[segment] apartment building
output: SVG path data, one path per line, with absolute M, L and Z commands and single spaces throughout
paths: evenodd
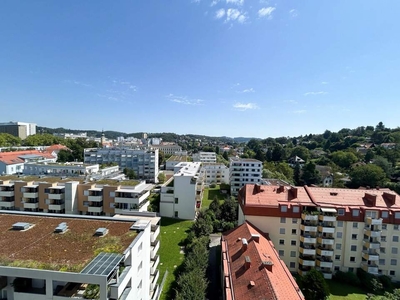
M 24 167 L 26 163 L 31 162 L 36 162 L 41 160 L 45 160 L 49 162 L 56 163 L 57 157 L 55 153 L 44 150 L 45 151 L 37 150 L 21 150 L 23 151 L 5 152 L 0 152 L 0 175 L 10 175 L 24 172 Z
M 182 162 L 188 162 L 188 156 L 186 155 L 172 155 L 171 157 L 167 159 L 165 167 L 165 170 L 174 170 L 176 165 L 177 165 Z
M 78 299 L 95 298 L 103 300 L 108 299 L 139 299 L 158 300 L 160 293 L 160 288 L 157 284 L 159 273 L 158 269 L 159 257 L 157 253 L 160 244 L 157 238 L 159 231 L 159 218 L 155 217 L 151 218 L 138 216 L 97 217 L 70 215 L 52 215 L 36 213 L 6 212 L 0 211 L 0 229 L 2 233 L 0 239 L 1 255 L 8 259 L 3 259 L 0 268 L 0 295 L 1 299 L 18 300 L 32 299 L 39 300 L 52 299 L 59 300 L 70 298 Z M 114 249 L 111 253 L 108 249 Z
M 216 158 L 217 156 L 215 152 L 197 152 L 199 153 L 194 153 L 192 156 L 192 158 L 194 162 L 211 163 L 216 163 Z
M 57 163 L 45 161 L 35 162 L 25 163 L 23 171 L 24 175 L 38 175 L 51 174 L 54 176 L 58 175 L 65 176 L 81 176 L 99 173 L 101 167 L 97 164 L 91 165 L 80 163 L 73 162 L 61 163 Z M 118 166 L 113 166 L 114 172 L 118 172 L 119 170 Z
M 230 165 L 229 169 L 230 171 L 230 175 L 231 195 L 236 196 L 242 187 L 247 184 L 256 184 L 261 182 L 262 172 L 262 162 L 258 160 L 252 159 L 247 159 L 232 157 L 230 160 Z
M 151 182 L 157 182 L 158 171 L 158 156 L 159 152 L 158 149 L 150 150 L 139 150 L 127 148 L 88 148 L 84 150 L 84 163 L 93 164 L 98 164 L 117 163 L 121 169 L 128 168 L 133 169 L 136 175 L 140 179 L 144 179 Z
M 32 135 L 36 134 L 36 124 L 34 123 L 18 122 L 8 122 L 6 123 L 0 123 L 0 133 L 7 133 L 20 138 L 22 139 L 26 139 L 29 135 Z
M 330 279 L 336 270 L 355 272 L 358 267 L 372 274 L 389 275 L 393 280 L 400 281 L 400 196 L 388 189 L 371 190 L 330 188 L 247 185 L 240 190 L 238 197 L 239 205 L 239 224 L 249 221 L 262 231 L 268 233 L 277 250 L 279 255 L 286 264 L 290 271 L 305 274 L 310 268 L 315 267 L 322 271 L 325 278 Z
M 52 213 L 62 213 L 86 215 L 101 216 L 113 216 L 116 214 L 123 214 L 139 212 L 146 212 L 149 204 L 150 189 L 150 185 L 143 181 L 129 181 L 103 180 L 95 182 L 85 183 L 81 181 L 73 181 L 69 178 L 63 179 L 51 177 L 32 177 L 10 178 L 12 179 L 0 179 L 0 209 L 5 210 L 11 210 Z
M 182 147 L 176 144 L 172 143 L 162 143 L 158 145 L 151 145 L 151 149 L 162 151 L 164 154 L 169 155 L 173 155 L 177 152 L 181 152 L 182 151 Z
M 264 236 L 265 235 L 255 227 L 246 221 L 234 229 L 223 234 L 221 240 L 221 262 L 223 300 L 232 299 L 248 300 L 259 299 L 277 299 L 304 300 L 304 297 L 293 277 L 283 261 L 280 258 L 272 242 Z
M 160 196 L 160 214 L 161 216 L 192 220 L 195 219 L 196 215 L 200 208 L 203 194 L 204 184 L 204 171 L 202 171 L 201 164 L 200 162 L 182 162 L 175 166 L 175 174 L 161 187 Z
M 205 174 L 205 181 L 206 185 L 215 184 L 229 184 L 229 168 L 223 164 L 221 163 L 203 163 L 202 166 L 204 170 Z

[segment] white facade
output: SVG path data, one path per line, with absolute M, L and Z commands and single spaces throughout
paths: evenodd
M 152 145 L 151 148 L 156 149 L 163 152 L 165 154 L 169 155 L 173 155 L 177 152 L 181 152 L 182 151 L 182 147 L 176 144 L 161 144 L 159 145 Z
M 159 152 L 158 149 L 150 150 L 140 150 L 125 148 L 88 148 L 84 150 L 84 162 L 90 164 L 117 163 L 121 169 L 128 168 L 133 169 L 136 175 L 140 179 L 145 179 L 153 182 L 157 182 L 158 171 L 158 156 Z
M 193 220 L 201 204 L 204 185 L 204 172 L 202 171 L 200 162 L 188 162 L 184 163 L 180 163 L 175 167 L 180 170 L 175 172 L 174 176 L 161 187 L 160 202 L 160 216 L 173 217 L 183 219 Z
M 24 170 L 24 175 L 40 175 L 44 174 L 59 175 L 74 176 L 78 176 L 98 173 L 100 169 L 98 164 L 90 165 L 85 165 L 82 163 L 61 163 L 49 162 L 37 162 L 25 163 Z
M 194 162 L 212 163 L 216 163 L 216 158 L 217 156 L 215 152 L 199 152 L 192 155 L 192 157 Z
M 246 184 L 256 184 L 261 182 L 262 172 L 263 167 L 262 162 L 254 159 L 230 158 L 230 168 L 229 166 L 230 175 L 231 195 L 237 195 L 239 190 Z
M 203 168 L 205 172 L 205 183 L 208 185 L 215 183 L 213 184 L 229 184 L 229 168 L 223 164 L 221 163 L 203 163 Z

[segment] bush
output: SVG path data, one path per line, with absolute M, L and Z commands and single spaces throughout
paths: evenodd
M 376 283 L 376 277 L 360 268 L 358 268 L 357 271 L 357 276 L 359 279 L 361 283 L 361 286 L 365 288 L 367 290 L 372 292 L 376 292 L 375 291 L 377 287 L 375 283 Z
M 338 281 L 339 282 L 348 284 L 354 286 L 360 286 L 361 283 L 360 280 L 354 272 L 347 272 L 337 271 L 334 276 L 334 280 Z
M 382 275 L 378 277 L 379 280 L 385 290 L 391 290 L 393 289 L 393 285 L 390 277 L 386 275 Z
M 212 188 L 216 188 L 216 184 L 215 183 L 211 183 L 209 187 Z

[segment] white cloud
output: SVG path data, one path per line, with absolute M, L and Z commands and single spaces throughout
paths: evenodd
M 225 10 L 222 8 L 218 10 L 217 9 L 215 17 L 218 19 L 223 18 L 225 15 Z
M 328 93 L 324 91 L 319 91 L 317 92 L 308 92 L 304 93 L 304 96 L 313 95 L 323 95 Z
M 272 12 L 277 8 L 273 7 L 263 7 L 265 8 L 261 8 L 258 12 L 259 17 L 266 17 L 271 18 L 272 16 Z
M 244 0 L 226 0 L 226 1 L 227 4 L 231 4 L 240 5 L 240 6 L 244 4 Z
M 233 9 L 229 8 L 226 13 L 226 21 L 236 20 L 241 15 L 239 10 L 235 9 Z
M 244 23 L 246 21 L 247 17 L 245 15 L 241 14 L 238 18 L 238 22 L 240 23 Z
M 238 110 L 243 111 L 247 110 L 252 109 L 252 110 L 260 108 L 256 105 L 258 104 L 252 103 L 238 103 L 240 102 L 233 104 L 233 108 L 237 109 Z
M 210 6 L 212 7 L 216 5 L 217 5 L 218 1 L 219 0 L 215 0 L 211 2 Z
M 205 101 L 204 100 L 198 99 L 189 99 L 188 97 L 184 96 L 176 96 L 172 94 L 170 94 L 166 96 L 171 102 L 173 102 L 186 105 L 203 105 L 201 104 Z
M 323 85 L 325 85 L 329 83 L 324 81 L 320 83 Z
M 289 14 L 293 17 L 297 17 L 298 15 L 298 13 L 296 9 L 291 9 L 289 12 Z
M 90 84 L 85 83 L 75 80 L 64 80 L 64 82 L 68 83 L 72 83 L 76 85 L 85 86 L 83 87 L 88 87 L 92 88 L 93 86 Z
M 137 87 L 133 85 L 130 85 L 129 88 L 130 89 L 134 90 L 132 91 L 137 91 Z
M 241 92 L 244 93 L 253 93 L 256 91 L 252 88 L 248 88 L 250 89 L 245 89 Z
M 292 113 L 297 114 L 302 114 L 306 113 L 306 110 L 294 110 L 296 111 L 292 111 Z

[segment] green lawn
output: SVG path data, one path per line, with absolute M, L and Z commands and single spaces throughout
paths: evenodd
M 203 194 L 202 204 L 202 208 L 208 208 L 210 204 L 213 200 L 216 195 L 220 201 L 221 202 L 225 200 L 227 196 L 227 194 L 225 193 L 221 193 L 219 184 L 214 188 L 205 188 Z
M 349 285 L 344 284 L 333 280 L 327 280 L 331 294 L 329 298 L 329 300 L 365 300 L 366 298 L 366 293 L 360 288 Z
M 174 272 L 182 263 L 184 258 L 184 254 L 180 253 L 181 249 L 181 245 L 187 236 L 187 231 L 193 223 L 193 221 L 183 221 L 178 219 L 166 218 L 162 217 L 161 221 L 160 236 L 159 235 L 160 243 L 160 248 L 158 252 L 160 256 L 160 261 L 159 268 L 160 272 L 159 283 L 162 279 L 166 270 L 168 270 L 168 275 L 160 299 L 165 300 L 172 299 L 171 293 L 175 287 L 176 280 Z

